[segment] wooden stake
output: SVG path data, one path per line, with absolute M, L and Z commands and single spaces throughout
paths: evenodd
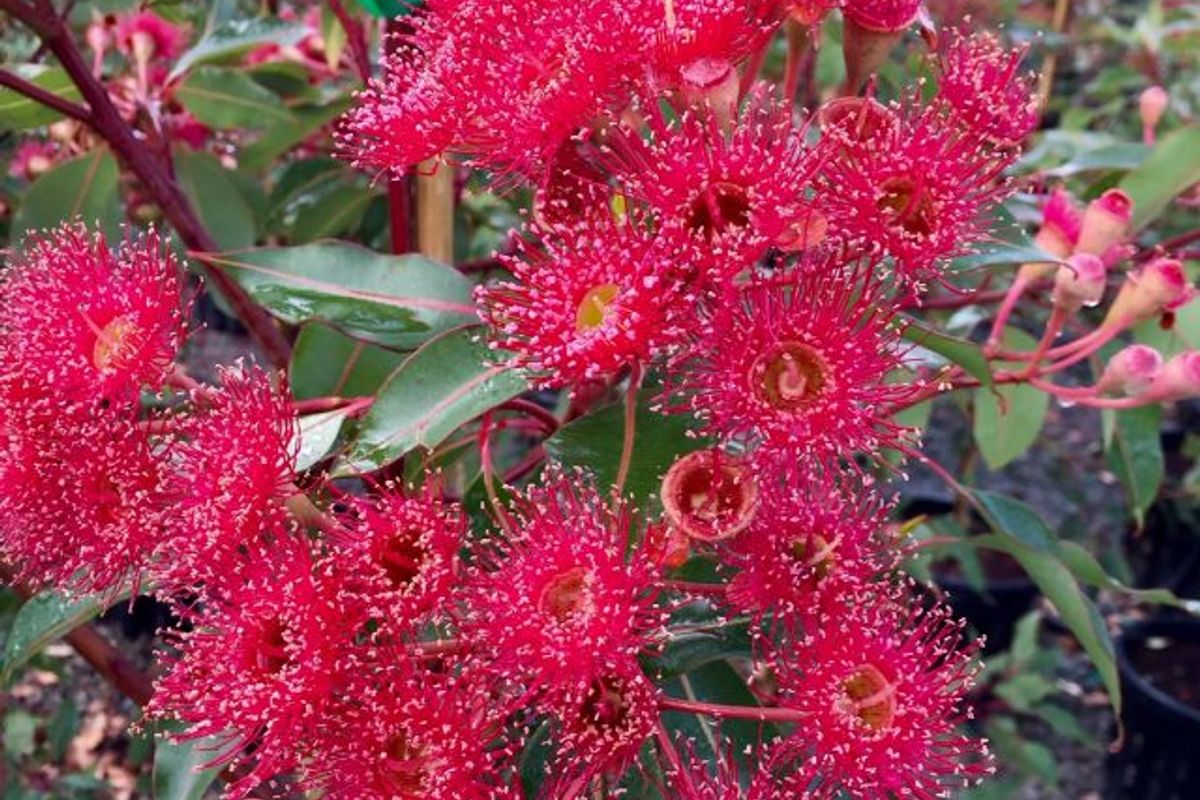
M 422 163 L 417 169 L 415 181 L 416 185 L 416 237 L 417 251 L 429 258 L 447 264 L 453 264 L 454 216 L 454 168 L 445 164 L 438 165 L 433 160 Z

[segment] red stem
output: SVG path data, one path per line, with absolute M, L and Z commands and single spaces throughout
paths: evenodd
M 365 86 L 370 81 L 372 73 L 366 40 L 363 26 L 348 13 L 340 0 L 329 0 L 330 9 L 338 20 L 347 35 L 347 42 L 360 78 Z
M 53 109 L 66 116 L 89 125 L 91 121 L 91 113 L 87 108 L 64 99 L 30 82 L 7 70 L 0 69 L 0 84 L 9 88 L 43 105 Z
M 664 696 L 659 699 L 659 709 L 664 710 L 680 711 L 724 718 L 751 720 L 761 722 L 796 723 L 804 721 L 809 715 L 795 709 L 779 708 L 770 708 L 728 705 L 678 699 Z

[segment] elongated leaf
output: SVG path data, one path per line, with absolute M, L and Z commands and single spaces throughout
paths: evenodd
M 967 340 L 951 336 L 927 327 L 911 319 L 906 319 L 903 334 L 905 339 L 940 355 L 960 366 L 986 386 L 991 386 L 993 381 L 988 361 L 979 346 Z
M 245 169 L 262 170 L 270 167 L 278 156 L 309 137 L 349 108 L 352 102 L 349 97 L 339 97 L 325 104 L 301 106 L 291 109 L 296 122 L 274 124 L 264 130 L 259 139 L 243 149 L 240 153 L 239 162 Z
M 1049 405 L 1049 396 L 1036 388 L 1025 384 L 1008 384 L 975 391 L 973 433 L 982 455 L 992 469 L 1000 469 L 1024 453 L 1038 439 Z M 1009 330 L 1004 343 L 1007 348 L 1029 351 L 1037 346 L 1033 338 L 1017 330 Z
M 685 415 L 666 416 L 650 410 L 648 402 L 640 402 L 636 410 L 632 456 L 624 490 L 636 505 L 642 506 L 650 498 L 658 494 L 662 477 L 677 457 L 705 446 L 707 441 L 689 434 L 695 423 Z M 622 455 L 624 436 L 624 403 L 615 403 L 575 420 L 563 427 L 544 443 L 551 459 L 565 466 L 585 468 L 593 473 L 601 489 L 606 489 L 614 484 Z
M 329 185 L 309 203 L 299 209 L 292 231 L 292 241 L 301 244 L 346 233 L 355 229 L 360 225 L 367 208 L 376 195 L 367 187 L 356 182 L 344 180 L 338 183 Z
M 272 18 L 232 19 L 221 23 L 205 33 L 199 42 L 181 56 L 172 69 L 168 81 L 182 75 L 194 66 L 209 62 L 230 60 L 257 46 L 272 44 L 283 46 L 294 45 L 303 39 L 307 32 L 303 25 Z
M 176 743 L 167 739 L 164 732 L 178 730 L 178 725 L 162 725 L 156 738 L 154 758 L 153 783 L 154 800 L 201 800 L 220 774 L 220 767 L 203 768 L 205 764 L 212 762 L 220 755 L 220 742 L 214 739 L 205 739 Z
M 288 381 L 295 397 L 299 399 L 326 396 L 358 397 L 375 394 L 385 381 L 405 359 L 407 355 L 356 340 L 320 323 L 310 323 L 303 327 L 293 349 Z
M 979 509 L 992 530 L 1016 538 L 1026 545 L 1038 550 L 1053 553 L 1057 546 L 1056 536 L 1038 513 L 1033 509 L 1020 501 L 1006 495 L 977 489 L 973 494 L 978 503 Z
M 175 90 L 175 97 L 202 123 L 216 129 L 243 128 L 258 129 L 274 124 L 294 124 L 298 121 L 283 104 L 279 97 L 239 70 L 204 65 L 191 73 Z
M 72 598 L 58 592 L 45 591 L 31 598 L 23 604 L 15 617 L 5 644 L 3 669 L 0 673 L 0 683 L 8 684 L 20 668 L 52 642 L 99 615 L 104 607 L 99 598 L 88 596 Z M 129 592 L 125 591 L 110 599 L 110 604 L 119 602 L 129 596 Z
M 327 412 L 309 415 L 301 418 L 298 425 L 299 443 L 295 468 L 298 473 L 308 469 L 326 457 L 337 441 L 345 416 L 344 411 L 335 410 Z
M 1115 411 L 1113 434 L 1106 451 L 1108 463 L 1121 480 L 1127 494 L 1132 513 L 1140 526 L 1144 521 L 1145 513 L 1156 498 L 1164 477 L 1165 469 L 1160 436 L 1161 406 L 1152 405 Z
M 990 267 L 1020 265 L 1026 263 L 1062 263 L 1060 259 L 1035 246 L 1017 246 L 1003 242 L 997 242 L 981 245 L 977 252 L 955 259 L 952 266 L 953 271 L 965 271 Z
M 388 19 L 408 15 L 417 4 L 417 0 L 357 0 L 357 4 L 373 16 Z
M 233 249 L 251 247 L 256 239 L 255 214 L 240 192 L 229 171 L 225 169 L 217 158 L 207 153 L 181 149 L 176 156 L 176 168 L 181 185 L 207 228 L 222 248 Z
M 1161 139 L 1155 146 L 1149 157 L 1135 170 L 1127 175 L 1120 183 L 1120 188 L 1130 195 L 1135 204 L 1132 223 L 1134 230 L 1140 230 L 1156 218 L 1169 204 L 1172 200 L 1186 189 L 1200 181 L 1200 126 L 1192 125 L 1174 131 Z
M 119 169 L 115 160 L 106 149 L 97 149 L 59 165 L 39 177 L 24 196 L 22 205 L 13 221 L 12 240 L 16 241 L 30 231 L 55 227 L 60 223 L 77 217 L 89 224 L 96 224 L 112 238 L 118 234 L 123 211 L 118 192 Z
M 195 254 L 198 258 L 229 273 L 254 299 L 279 318 L 293 325 L 320 319 L 357 338 L 403 349 L 414 349 L 434 335 L 477 320 L 471 298 L 471 283 L 458 272 L 417 255 L 390 256 L 341 242 L 324 242 L 296 247 L 252 249 L 218 254 Z
M 416 447 L 432 448 L 446 439 L 453 431 L 495 406 L 528 389 L 525 379 L 512 370 L 495 362 L 486 344 L 479 340 L 480 332 L 478 327 L 451 331 L 430 341 L 405 361 L 381 388 L 374 404 L 364 419 L 347 458 L 350 471 L 376 469 Z
M 1200 612 L 1200 603 L 1181 599 L 1169 590 L 1160 588 L 1144 589 L 1137 589 L 1125 585 L 1110 575 L 1090 552 L 1076 542 L 1064 541 L 1059 543 L 1058 552 L 1059 557 L 1076 578 L 1085 585 L 1126 595 L 1140 601 L 1167 605 L 1187 609 L 1195 613 Z
M 0 87 L 0 130 L 21 130 L 55 122 L 62 117 L 60 113 L 6 87 Z M 7 69 L 37 86 L 65 100 L 79 101 L 79 93 L 69 75 L 61 68 L 35 64 L 5 65 Z
M 1151 151 L 1145 144 L 1121 142 L 1082 152 L 1065 163 L 1046 171 L 1047 175 L 1064 177 L 1088 171 L 1105 170 L 1114 170 L 1127 171 L 1137 168 L 1144 162 Z

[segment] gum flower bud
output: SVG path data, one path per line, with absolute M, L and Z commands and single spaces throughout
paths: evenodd
M 1144 399 L 1159 402 L 1175 401 L 1200 396 L 1200 351 L 1188 351 L 1175 356 L 1166 363 L 1150 385 L 1138 396 Z
M 1105 323 L 1131 325 L 1151 319 L 1165 312 L 1176 310 L 1191 300 L 1196 291 L 1189 283 L 1181 263 L 1172 259 L 1158 258 L 1128 276 L 1106 317 Z
M 686 65 L 680 69 L 680 88 L 685 101 L 691 106 L 711 108 L 722 123 L 727 124 L 730 119 L 737 104 L 739 91 L 739 75 L 733 64 L 725 60 L 704 58 Z
M 1095 388 L 1101 393 L 1114 393 L 1132 396 L 1141 394 L 1153 383 L 1163 369 L 1164 360 L 1160 353 L 1153 348 L 1145 345 L 1131 345 L 1116 353 L 1109 361 Z
M 1101 258 L 1088 254 L 1078 254 L 1071 257 L 1066 264 L 1060 267 L 1055 277 L 1052 299 L 1055 305 L 1061 307 L 1068 312 L 1074 312 L 1083 307 L 1093 307 L 1100 303 L 1105 290 L 1107 270 Z
M 920 6 L 919 0 L 850 0 L 843 9 L 844 23 L 844 38 L 843 53 L 847 71 L 847 88 L 849 94 L 855 94 L 867 79 L 886 59 L 905 31 L 917 18 Z
M 1139 95 L 1139 111 L 1147 143 L 1152 143 L 1155 130 L 1169 104 L 1169 95 L 1163 87 L 1155 85 L 1147 88 Z
M 1102 256 L 1111 248 L 1119 244 L 1128 235 L 1130 222 L 1134 206 L 1133 200 L 1125 193 L 1118 189 L 1110 189 L 1089 204 L 1083 216 L 1080 233 L 1074 252 Z
M 664 478 L 660 492 L 666 514 L 676 528 L 690 537 L 704 541 L 717 541 L 731 538 L 746 528 L 752 520 L 758 505 L 759 491 L 752 472 L 745 463 L 716 449 L 693 452 L 675 461 Z

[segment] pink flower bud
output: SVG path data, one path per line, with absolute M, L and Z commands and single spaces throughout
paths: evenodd
M 843 53 L 847 74 L 847 94 L 856 94 L 858 90 L 886 59 L 907 28 L 917 19 L 920 6 L 919 0 L 851 0 L 843 10 L 844 23 L 843 44 Z
M 1152 143 L 1154 131 L 1169 104 L 1169 95 L 1163 87 L 1155 85 L 1144 89 L 1139 98 L 1139 110 L 1147 143 Z
M 880 33 L 893 33 L 902 32 L 916 21 L 920 8 L 920 0 L 847 0 L 842 12 L 847 21 L 852 21 L 863 28 Z
M 1068 192 L 1060 186 L 1055 188 L 1050 194 L 1042 210 L 1042 224 L 1035 239 L 1036 243 L 1044 250 L 1060 258 L 1065 258 L 1072 253 L 1079 239 L 1082 227 L 1083 215 Z
M 1083 216 L 1081 229 L 1074 252 L 1101 256 L 1112 247 L 1120 243 L 1128 234 L 1134 203 L 1128 195 L 1119 189 L 1110 189 L 1089 204 Z
M 680 88 L 685 101 L 690 105 L 700 107 L 707 106 L 711 108 L 720 122 L 724 124 L 730 121 L 737 106 L 739 91 L 739 74 L 731 62 L 721 59 L 702 58 L 685 66 L 680 69 Z
M 1053 303 L 1072 313 L 1083 307 L 1092 307 L 1098 304 L 1103 296 L 1106 284 L 1107 271 L 1104 264 L 1098 257 L 1088 254 L 1077 254 L 1069 258 L 1067 263 L 1058 269 L 1052 294 Z
M 1174 311 L 1189 302 L 1195 296 L 1195 288 L 1190 285 L 1181 263 L 1173 259 L 1158 258 L 1128 276 L 1106 317 L 1105 323 L 1130 325 L 1151 319 L 1167 311 Z
M 1150 385 L 1139 396 L 1146 399 L 1160 402 L 1173 401 L 1200 396 L 1200 352 L 1190 351 L 1177 355 L 1168 361 Z
M 1163 369 L 1164 360 L 1160 353 L 1153 348 L 1145 345 L 1132 345 L 1121 350 L 1110 359 L 1095 388 L 1102 393 L 1114 393 L 1132 396 L 1141 394 L 1153 383 Z

